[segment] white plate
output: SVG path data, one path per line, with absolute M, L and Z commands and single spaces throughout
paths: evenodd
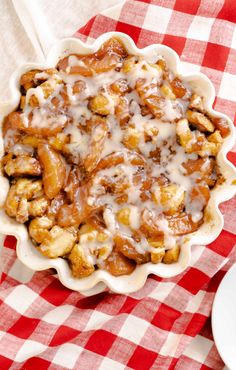
M 224 277 L 218 289 L 214 300 L 212 312 L 212 329 L 215 342 L 216 346 L 221 357 L 224 362 L 229 368 L 231 370 L 236 370 L 236 264 L 234 264 L 227 273 Z

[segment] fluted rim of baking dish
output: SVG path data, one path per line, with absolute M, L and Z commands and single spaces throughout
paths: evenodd
M 17 239 L 17 257 L 28 267 L 37 271 L 52 268 L 56 269 L 60 280 L 64 286 L 87 295 L 95 294 L 103 290 L 107 287 L 113 292 L 127 294 L 142 288 L 149 274 L 154 274 L 163 278 L 170 278 L 183 272 L 190 265 L 191 247 L 198 244 L 206 245 L 214 241 L 220 233 L 223 227 L 223 216 L 219 209 L 219 204 L 233 197 L 236 192 L 236 169 L 228 160 L 226 156 L 235 143 L 235 129 L 229 117 L 214 110 L 212 106 L 215 98 L 215 91 L 210 79 L 200 72 L 189 74 L 184 74 L 179 57 L 173 49 L 161 44 L 153 44 L 140 50 L 128 35 L 118 32 L 109 32 L 102 35 L 89 45 L 75 38 L 63 39 L 55 44 L 47 56 L 45 63 L 28 63 L 21 66 L 14 72 L 9 81 L 11 97 L 9 101 L 0 105 L 0 120 L 18 106 L 20 97 L 19 84 L 20 75 L 31 69 L 40 69 L 54 67 L 60 58 L 70 53 L 88 54 L 97 51 L 102 44 L 112 36 L 118 37 L 124 44 L 130 54 L 142 55 L 149 61 L 155 61 L 160 54 L 165 58 L 170 69 L 190 85 L 199 94 L 203 97 L 206 109 L 212 116 L 225 118 L 229 122 L 230 128 L 230 135 L 225 139 L 217 157 L 217 162 L 226 181 L 221 185 L 212 190 L 210 199 L 205 211 L 205 220 L 202 226 L 195 232 L 186 236 L 183 242 L 179 259 L 176 263 L 169 265 L 147 263 L 139 266 L 129 275 L 116 277 L 103 270 L 97 270 L 86 278 L 78 279 L 73 277 L 67 262 L 63 258 L 50 259 L 40 254 L 30 240 L 26 226 L 18 223 L 6 215 L 2 207 L 6 198 L 9 187 L 8 179 L 1 172 L 0 177 L 0 187 L 1 191 L 0 198 L 0 233 L 14 235 Z M 0 133 L 0 158 L 4 153 L 2 133 Z

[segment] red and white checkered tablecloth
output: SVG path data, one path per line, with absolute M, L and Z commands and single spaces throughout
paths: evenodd
M 216 241 L 206 247 L 198 246 L 194 247 L 191 265 L 183 274 L 171 279 L 161 279 L 152 275 L 141 290 L 129 295 L 112 294 L 107 291 L 92 297 L 73 292 L 62 286 L 52 271 L 33 272 L 25 267 L 16 259 L 14 238 L 9 236 L 5 239 L 3 251 L 3 274 L 0 289 L 0 369 L 19 369 L 60 370 L 64 369 L 95 370 L 112 370 L 133 369 L 140 370 L 193 369 L 223 369 L 224 365 L 219 356 L 213 341 L 210 322 L 210 316 L 213 299 L 219 283 L 230 266 L 236 262 L 236 197 L 220 206 L 225 218 L 224 229 Z M 236 123 L 236 0 L 144 0 L 140 1 L 130 0 L 123 4 L 112 8 L 90 20 L 84 27 L 76 32 L 75 36 L 89 42 L 104 32 L 115 30 L 129 34 L 140 47 L 155 43 L 163 43 L 176 50 L 185 66 L 194 70 L 200 70 L 209 76 L 215 86 L 217 95 L 214 108 L 228 114 Z M 236 164 L 236 149 L 228 154 L 230 160 Z

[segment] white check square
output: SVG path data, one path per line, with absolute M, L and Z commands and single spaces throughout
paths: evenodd
M 104 358 L 98 369 L 101 370 L 123 370 L 127 367 L 126 366 L 113 360 L 108 358 L 109 357 L 104 357 Z
M 84 329 L 85 331 L 99 329 L 111 318 L 110 316 L 101 312 L 95 310 L 91 315 L 87 323 L 85 328 Z
M 144 29 L 161 33 L 161 34 L 165 34 L 166 31 L 171 17 L 172 12 L 170 9 L 158 6 L 153 5 L 149 5 L 147 11 L 144 21 L 143 26 Z
M 20 285 L 16 287 L 15 287 L 5 300 L 5 303 L 15 310 L 16 311 L 21 314 L 24 314 L 33 302 L 37 299 L 38 295 L 25 285 Z
M 165 342 L 160 351 L 160 354 L 164 356 L 174 356 L 180 340 L 182 336 L 182 335 L 177 334 L 170 332 L 169 332 L 168 336 Z
M 21 362 L 25 361 L 30 358 L 38 355 L 48 348 L 48 347 L 38 342 L 30 340 L 26 340 L 16 355 L 15 360 L 16 361 Z
M 197 312 L 203 299 L 204 298 L 206 293 L 204 291 L 200 290 L 189 302 L 186 308 L 186 311 L 190 313 L 194 313 Z
M 201 66 L 196 64 L 191 63 L 189 62 L 181 61 L 181 63 L 179 67 L 180 67 L 180 72 L 184 74 L 193 74 L 197 72 L 200 72 Z
M 35 272 L 27 267 L 18 259 L 16 259 L 16 260 L 12 266 L 8 273 L 9 276 L 21 283 L 25 283 L 24 284 L 30 281 Z
M 6 333 L 0 330 L 0 341 Z
M 103 12 L 100 13 L 102 14 L 106 15 L 105 16 L 117 21 L 120 19 L 120 15 L 122 8 L 119 3 L 118 5 L 112 6 L 112 7 L 107 9 Z
M 204 363 L 212 346 L 213 346 L 213 342 L 210 340 L 199 335 L 197 335 L 191 342 L 189 346 L 187 347 L 183 353 L 187 356 L 199 362 L 200 363 Z
M 146 321 L 140 318 L 136 317 L 132 315 L 128 315 L 119 333 L 119 336 L 127 339 L 134 343 L 139 344 L 150 324 Z
M 73 306 L 69 305 L 62 305 L 64 306 L 55 307 L 57 308 L 53 309 L 46 314 L 45 313 L 44 317 L 41 319 L 47 322 L 52 324 L 59 325 L 63 324 L 68 317 L 69 317 L 72 312 L 74 308 Z
M 235 27 L 232 40 L 231 47 L 232 48 L 236 49 L 236 29 Z
M 165 282 L 163 283 L 159 283 L 157 287 L 151 292 L 149 293 L 149 297 L 151 297 L 160 301 L 160 302 L 164 302 L 164 301 L 168 295 L 169 295 L 171 291 L 175 286 L 175 284 L 173 283 Z
M 58 350 L 55 355 L 52 362 L 61 366 L 61 367 L 65 367 L 67 369 L 72 369 L 76 368 L 74 366 L 79 356 L 82 352 L 83 348 L 71 343 L 66 343 L 57 348 L 59 349 Z
M 209 38 L 212 26 L 214 22 L 214 19 L 212 18 L 203 17 L 199 16 L 195 16 L 193 19 L 193 21 L 190 26 L 187 35 L 187 37 L 190 38 L 203 41 L 207 41 Z
M 222 78 L 218 94 L 218 97 L 236 102 L 236 75 L 235 75 L 228 73 L 224 73 Z

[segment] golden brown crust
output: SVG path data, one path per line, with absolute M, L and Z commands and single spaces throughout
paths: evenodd
M 79 244 L 76 244 L 73 248 L 68 258 L 70 262 L 71 267 L 73 276 L 79 278 L 87 277 L 93 273 L 95 269 L 93 265 L 94 264 L 89 263 L 84 254 L 83 250 Z
M 167 264 L 171 264 L 178 261 L 179 256 L 180 252 L 180 248 L 181 247 L 177 246 L 171 249 L 166 251 L 164 256 L 162 260 L 163 263 Z
M 126 257 L 121 253 L 117 251 L 114 250 L 109 256 L 100 266 L 103 270 L 104 269 L 110 273 L 115 276 L 119 276 L 131 274 L 134 270 L 136 265 L 134 261 Z

